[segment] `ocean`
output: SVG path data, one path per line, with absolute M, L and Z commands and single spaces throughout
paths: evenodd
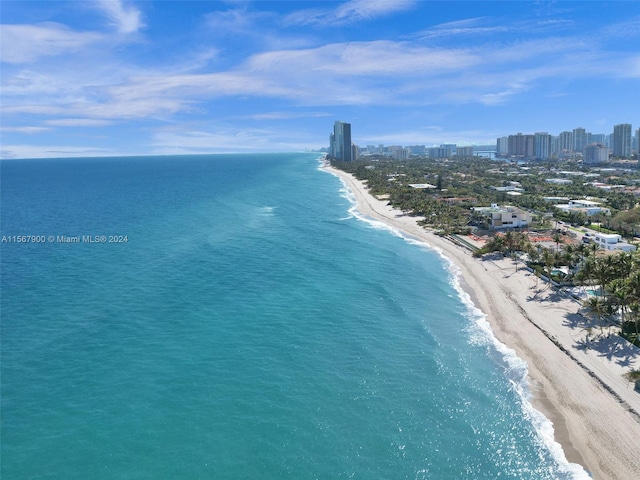
M 320 169 L 318 153 L 27 160 L 1 161 L 1 426 L 2 479 L 483 479 L 559 479 L 588 478 L 582 467 L 567 463 L 548 422 L 527 400 L 526 365 L 494 338 L 483 315 L 459 287 L 455 267 L 437 252 L 357 213 L 352 199 L 338 178 Z

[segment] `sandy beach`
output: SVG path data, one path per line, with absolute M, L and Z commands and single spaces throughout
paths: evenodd
M 420 227 L 414 217 L 406 216 L 369 194 L 364 184 L 345 172 L 326 166 L 327 170 L 340 178 L 355 196 L 358 210 L 365 216 L 381 221 L 432 246 L 451 260 L 460 269 L 461 285 L 473 301 L 486 315 L 496 337 L 527 363 L 532 405 L 553 422 L 555 441 L 561 445 L 568 461 L 582 465 L 595 479 L 634 480 L 640 478 L 640 394 L 623 376 L 625 372 L 640 368 L 640 350 L 605 329 L 602 335 L 599 328 L 586 328 L 589 320 L 582 315 L 579 302 L 555 290 L 520 266 L 517 271 L 513 260 L 497 258 L 474 259 L 469 251 Z

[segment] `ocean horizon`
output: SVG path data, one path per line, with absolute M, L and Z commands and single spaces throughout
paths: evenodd
M 242 478 L 573 479 L 590 478 L 581 466 L 567 462 L 549 421 L 529 403 L 526 364 L 495 338 L 486 319 L 460 287 L 457 268 L 438 251 L 358 212 L 353 198 L 340 180 L 322 169 L 318 152 L 1 161 L 1 245 L 2 337 L 2 479 L 95 478 Z

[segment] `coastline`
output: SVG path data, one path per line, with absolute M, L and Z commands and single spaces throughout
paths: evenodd
M 621 376 L 631 369 L 640 369 L 640 351 L 615 335 L 601 335 L 594 330 L 589 341 L 580 315 L 578 302 L 553 290 L 526 270 L 516 269 L 510 259 L 489 258 L 480 260 L 472 257 L 469 251 L 426 230 L 417 224 L 416 217 L 407 216 L 369 194 L 365 184 L 350 174 L 331 167 L 326 161 L 322 169 L 340 178 L 355 197 L 358 211 L 363 215 L 386 224 L 433 247 L 457 267 L 460 286 L 469 296 L 473 304 L 483 312 L 496 338 L 527 363 L 531 405 L 553 423 L 555 442 L 559 443 L 568 462 L 583 466 L 595 479 L 636 479 L 640 469 L 640 393 L 633 390 L 633 385 Z

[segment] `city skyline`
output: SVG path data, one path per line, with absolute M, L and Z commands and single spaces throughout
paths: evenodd
M 610 133 L 597 133 L 589 132 L 581 126 L 555 134 L 547 132 L 537 132 L 533 134 L 513 133 L 499 137 L 493 143 L 464 145 L 440 143 L 427 144 L 387 145 L 380 143 L 368 143 L 365 148 L 374 147 L 378 150 L 382 147 L 405 147 L 409 149 L 423 148 L 432 149 L 439 147 L 447 147 L 454 150 L 466 149 L 470 147 L 494 147 L 497 153 L 507 154 L 511 148 L 511 155 L 519 155 L 533 157 L 535 153 L 543 155 L 536 155 L 543 159 L 550 157 L 552 153 L 557 153 L 563 151 L 582 153 L 590 146 L 599 145 L 607 146 L 613 156 L 624 157 L 630 157 L 637 152 L 640 145 L 640 127 L 633 131 L 633 125 L 626 123 L 613 125 Z M 334 132 L 330 138 L 328 151 L 331 155 L 336 126 Z M 366 146 L 353 142 L 356 147 L 361 148 Z M 336 121 L 336 124 L 342 124 L 346 122 Z M 521 145 L 514 145 L 517 139 Z M 352 124 L 348 124 L 350 130 Z
M 624 9 L 602 2 L 423 2 L 408 0 L 354 0 L 338 2 L 149 2 L 102 0 L 93 2 L 1 2 L 1 158 L 14 158 L 287 151 L 327 147 L 327 126 L 341 119 L 354 125 L 353 141 L 358 144 L 489 144 L 513 132 L 560 132 L 577 125 L 589 132 L 610 135 L 617 124 L 639 125 L 637 87 L 640 76 L 640 2 L 624 2 Z

